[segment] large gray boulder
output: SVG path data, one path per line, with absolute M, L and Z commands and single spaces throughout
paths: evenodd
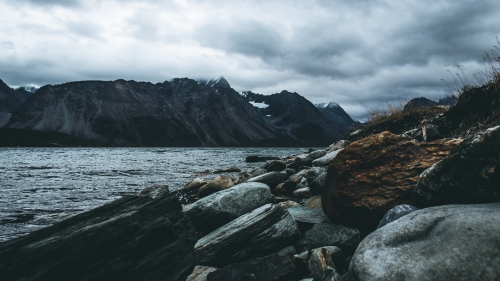
M 312 165 L 315 166 L 328 166 L 330 163 L 337 155 L 343 149 L 340 149 L 329 153 L 324 156 L 313 161 L 312 160 Z
M 263 183 L 267 185 L 273 190 L 275 189 L 277 185 L 288 178 L 288 176 L 286 173 L 274 172 L 276 171 L 272 172 L 266 173 L 265 174 L 255 177 L 249 179 L 245 182 L 258 182 Z
M 278 205 L 267 204 L 252 211 L 238 218 L 210 233 L 202 238 L 196 243 L 195 247 L 198 257 L 198 264 L 203 265 L 207 265 L 219 267 L 228 265 L 234 262 L 245 261 L 252 258 L 277 252 L 284 247 L 296 243 L 299 238 L 300 234 L 297 224 L 286 209 L 278 204 Z
M 500 203 L 478 205 L 450 205 L 428 208 L 416 211 L 401 218 L 373 232 L 362 241 L 352 259 L 347 280 L 361 281 L 366 280 L 403 280 L 407 281 L 446 280 L 500 280 Z
M 199 232 L 207 233 L 216 229 L 238 217 L 259 207 L 272 202 L 273 198 L 270 189 L 266 184 L 256 182 L 254 183 L 245 183 L 234 186 L 231 188 L 224 190 L 218 192 L 203 198 L 193 203 L 185 213 Z
M 500 201 L 500 126 L 497 126 L 464 140 L 460 145 L 453 150 L 451 154 L 423 172 L 415 189 L 415 193 L 417 202 L 416 206 L 435 206 L 447 204 L 466 204 L 491 203 Z

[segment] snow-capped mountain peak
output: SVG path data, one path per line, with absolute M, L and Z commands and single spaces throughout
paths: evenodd
M 314 105 L 318 108 L 335 108 L 340 107 L 340 105 L 334 102 L 330 102 L 328 103 L 322 103 L 316 104 Z

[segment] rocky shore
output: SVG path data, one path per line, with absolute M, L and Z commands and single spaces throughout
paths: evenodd
M 322 150 L 312 150 L 282 159 L 259 155 L 247 160 L 264 162 L 261 167 L 252 171 L 241 171 L 234 177 L 223 171 L 213 179 L 197 178 L 187 183 L 182 190 L 171 192 L 164 185 L 144 189 L 137 197 L 124 198 L 28 235 L 0 244 L 0 276 L 5 280 L 184 280 L 192 281 L 235 280 L 357 280 L 500 280 L 500 126 L 496 125 L 464 138 L 446 138 L 439 134 L 431 139 L 417 139 L 406 133 L 398 135 L 387 131 L 377 132 L 354 142 L 342 140 Z

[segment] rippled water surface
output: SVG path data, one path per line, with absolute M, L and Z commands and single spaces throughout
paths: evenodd
M 86 211 L 118 198 L 123 195 L 135 194 L 145 187 L 158 184 L 168 185 L 172 191 L 181 188 L 185 183 L 209 170 L 213 170 L 237 167 L 243 170 L 252 170 L 264 163 L 246 163 L 244 158 L 250 155 L 278 156 L 283 157 L 299 153 L 306 149 L 296 148 L 0 148 L 0 242 L 22 235 L 47 226 L 81 212 Z M 209 179 L 215 177 L 215 174 L 209 173 L 203 176 Z

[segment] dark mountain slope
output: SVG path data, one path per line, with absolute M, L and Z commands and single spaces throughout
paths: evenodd
M 80 138 L 100 142 L 108 142 L 118 145 L 145 146 L 244 146 L 267 145 L 299 145 L 297 141 L 281 134 L 280 130 L 267 123 L 246 100 L 230 87 L 226 87 L 227 81 L 218 81 L 220 88 L 216 83 L 205 85 L 187 78 L 183 78 L 156 84 L 123 80 L 109 81 L 92 81 L 72 82 L 54 86 L 48 85 L 41 88 L 13 115 L 6 127 L 64 133 Z
M 248 101 L 260 104 L 265 104 L 265 108 L 258 109 L 273 125 L 281 127 L 285 129 L 289 135 L 306 142 L 310 145 L 326 145 L 340 139 L 347 130 L 329 119 L 323 114 L 308 100 L 296 93 L 292 93 L 287 91 L 281 91 L 283 92 L 271 95 L 264 95 L 247 92 L 242 94 Z
M 357 123 L 344 111 L 344 110 L 340 105 L 334 102 L 329 102 L 331 103 L 327 103 L 315 104 L 319 111 L 323 113 L 324 115 L 347 131 L 353 126 Z
M 23 101 L 19 98 L 18 94 L 1 80 L 0 81 L 0 127 L 7 123 L 13 112 L 20 107 Z

